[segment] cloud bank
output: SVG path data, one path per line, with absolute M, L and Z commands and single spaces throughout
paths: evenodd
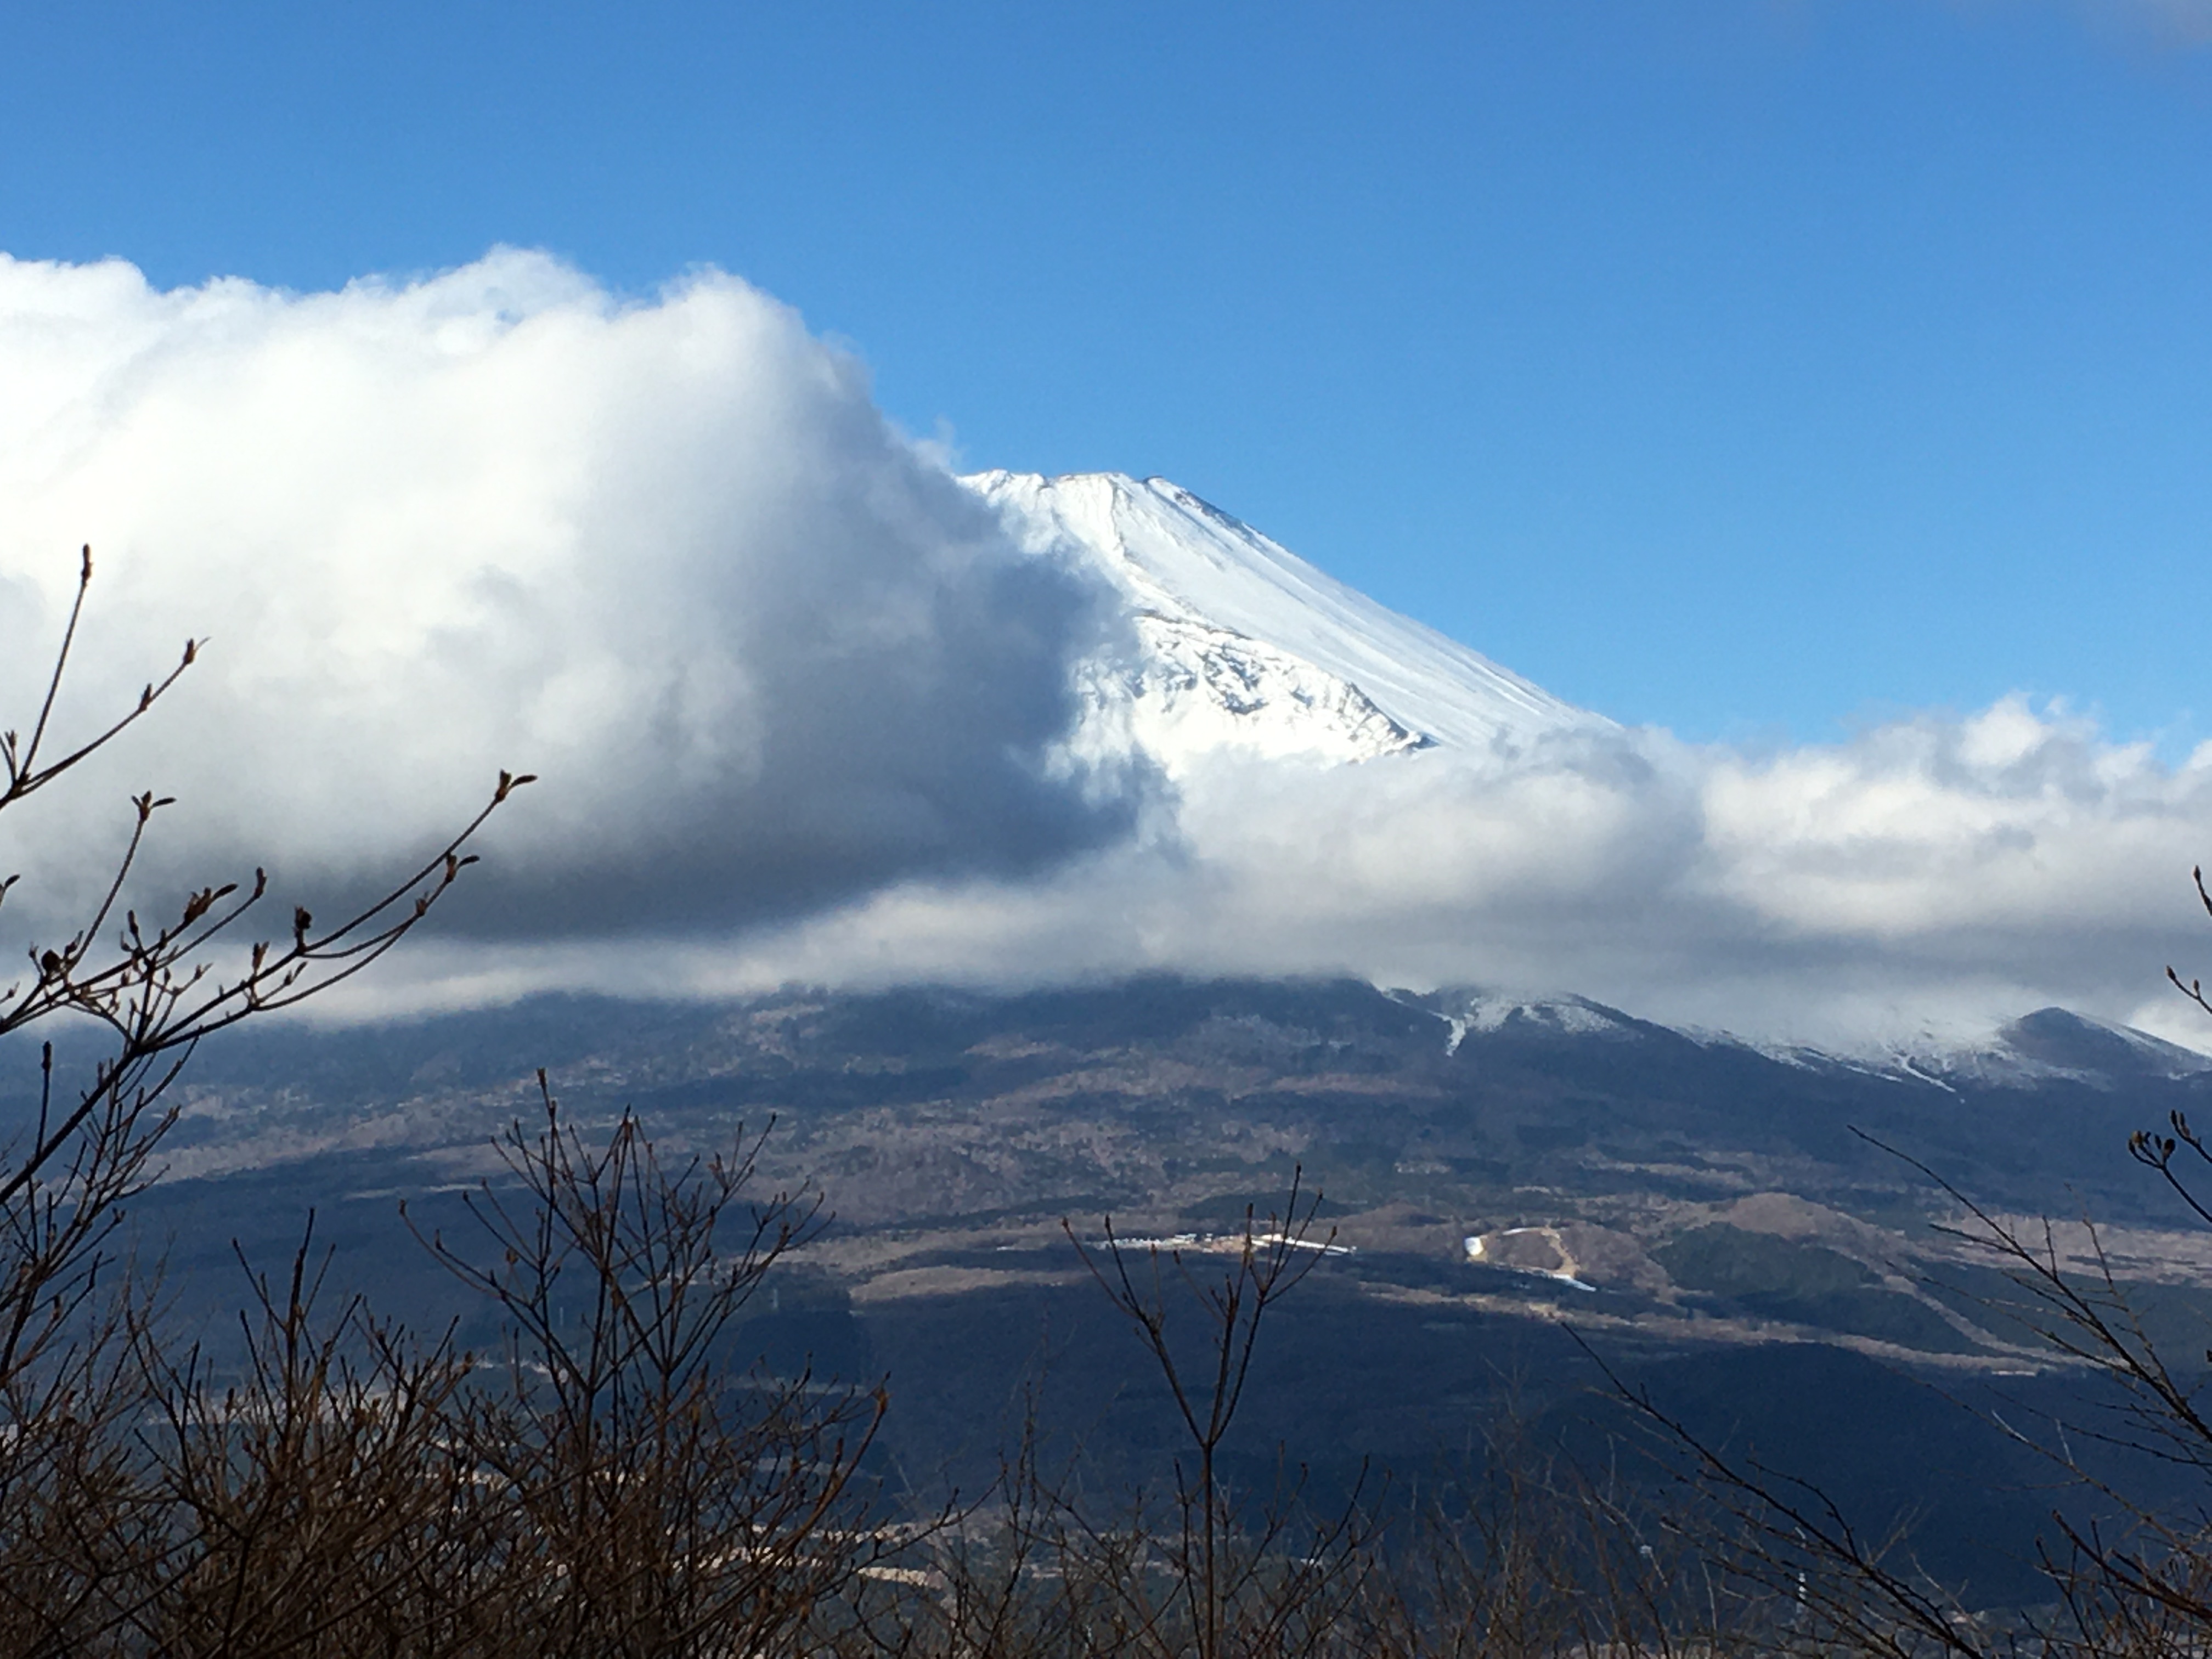
M 84 661 L 64 714 L 80 731 L 167 662 L 187 632 L 210 642 L 173 701 L 78 785 L 0 818 L 0 866 L 26 873 L 1 945 L 65 920 L 123 831 L 122 795 L 149 783 L 179 797 L 149 877 L 154 887 L 270 866 L 289 900 L 361 885 L 441 840 L 506 766 L 544 778 L 497 822 L 461 902 L 366 988 L 359 1012 L 464 1002 L 558 988 L 678 996 L 928 978 L 1004 985 L 1135 971 L 1358 973 L 1388 982 L 1579 991 L 1654 1017 L 1828 1042 L 1975 1027 L 2053 1001 L 2199 1038 L 2159 981 L 2165 963 L 2212 959 L 2187 871 L 2212 842 L 2212 752 L 2173 767 L 2063 712 L 2010 700 L 1969 717 L 1893 721 L 1842 744 L 1753 754 L 1645 732 L 1585 732 L 1480 762 L 1438 750 L 1348 768 L 1218 757 L 1168 784 L 1146 768 L 1078 765 L 1072 671 L 1117 643 L 1121 620 L 1073 564 L 1022 553 L 936 458 L 884 421 L 858 365 L 757 290 L 712 274 L 626 302 L 544 256 L 506 252 L 432 279 L 295 296 L 234 281 L 161 294 L 126 265 L 0 265 L 0 710 L 22 723 L 86 539 L 101 559 Z
M 1224 763 L 1190 779 L 1182 802 L 1176 853 L 1125 848 L 1082 860 L 1023 890 L 915 884 L 760 940 L 732 983 L 868 975 L 1104 972 L 1153 965 L 1222 972 L 1348 971 L 1406 986 L 1471 983 L 1534 993 L 1580 992 L 1661 1020 L 1837 1047 L 1973 1038 L 2025 1012 L 2056 1002 L 2212 1048 L 2212 1031 L 2161 981 L 2166 963 L 2212 975 L 2212 933 L 2189 887 L 2190 865 L 2212 842 L 2212 752 L 2168 768 L 2145 747 L 2106 743 L 2093 724 L 2011 699 L 1962 721 L 1930 716 L 1875 728 L 1848 743 L 1754 757 L 1644 732 L 1567 740 L 1494 767 L 1467 764 L 1437 752 L 1333 770 Z

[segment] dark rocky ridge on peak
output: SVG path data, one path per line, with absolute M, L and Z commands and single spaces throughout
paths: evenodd
M 2024 1058 L 2115 1087 L 2143 1078 L 2182 1079 L 2212 1069 L 2212 1059 L 2132 1028 L 2116 1027 L 2056 1006 L 2041 1009 L 2006 1024 L 1998 1034 L 2006 1046 Z

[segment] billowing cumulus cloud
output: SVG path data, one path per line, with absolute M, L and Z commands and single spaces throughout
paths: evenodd
M 1071 714 L 1066 663 L 1109 623 L 1091 592 L 1064 568 L 1015 553 L 972 498 L 883 421 L 855 362 L 811 337 L 791 312 L 730 277 L 700 276 L 647 303 L 623 304 L 544 256 L 504 252 L 432 281 L 298 297 L 234 281 L 157 294 L 130 267 L 0 264 L 0 694 L 25 710 L 85 540 L 96 547 L 100 574 L 64 726 L 79 730 L 170 659 L 187 631 L 210 642 L 156 726 L 82 785 L 7 818 L 27 905 L 81 885 L 89 866 L 60 855 L 98 843 L 125 783 L 147 778 L 181 799 L 156 845 L 158 874 L 265 860 L 288 884 L 363 881 L 468 817 L 499 766 L 539 773 L 543 786 L 498 823 L 487 869 L 455 906 L 453 924 L 506 937 L 715 929 L 807 911 L 917 874 L 1019 874 L 1120 835 L 1130 811 L 1123 793 L 1049 764 Z
M 462 1002 L 561 987 L 679 995 L 927 978 L 1000 985 L 1166 968 L 1206 972 L 1354 972 L 1389 982 L 1581 991 L 1659 1018 L 1825 1041 L 1974 1027 L 2053 1001 L 2190 1034 L 2160 970 L 2212 957 L 2186 872 L 2212 845 L 2212 753 L 2173 767 L 2063 712 L 2008 701 L 1971 717 L 1901 720 L 1840 744 L 1750 753 L 1641 732 L 1586 729 L 1475 761 L 1442 749 L 1340 767 L 1218 756 L 1159 777 L 1072 762 L 1070 669 L 1118 640 L 1113 611 L 1073 567 L 1020 551 L 938 461 L 885 423 L 858 367 L 761 294 L 714 275 L 626 303 L 544 257 L 507 253 L 422 283 L 290 296 L 236 282 L 158 294 L 126 265 L 0 267 L 0 704 L 23 720 L 85 539 L 103 562 L 69 730 L 127 696 L 192 633 L 211 642 L 172 702 L 79 785 L 0 819 L 0 865 L 27 872 L 15 933 L 66 916 L 120 833 L 123 792 L 150 782 L 176 796 L 151 885 L 270 865 L 290 898 L 368 882 L 469 814 L 501 765 L 544 777 L 498 821 L 463 902 L 368 987 L 357 1009 Z

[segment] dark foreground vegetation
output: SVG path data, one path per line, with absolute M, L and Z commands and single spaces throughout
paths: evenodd
M 1237 1437 L 1254 1364 L 1331 1242 L 1300 1186 L 1215 1240 L 1172 1246 L 1067 1237 L 1126 1337 L 1126 1364 L 1164 1397 L 1169 1429 L 1150 1467 L 1107 1475 L 1039 1407 L 1009 1429 L 994 1478 L 942 1491 L 878 1455 L 893 1397 L 882 1382 L 757 1363 L 747 1322 L 817 1222 L 813 1201 L 761 1177 L 761 1139 L 738 1134 L 717 1157 L 664 1157 L 633 1115 L 583 1133 L 542 1088 L 542 1115 L 500 1142 L 504 1176 L 416 1224 L 414 1244 L 474 1310 L 452 1324 L 414 1329 L 331 1285 L 339 1266 L 310 1229 L 286 1263 L 240 1259 L 245 1305 L 221 1332 L 179 1321 L 159 1261 L 137 1258 L 127 1220 L 155 1178 L 182 1066 L 203 1038 L 318 994 L 392 949 L 461 878 L 475 830 L 527 779 L 501 777 L 484 812 L 405 878 L 320 927 L 306 908 L 252 941 L 268 884 L 208 886 L 144 920 L 126 897 L 160 798 L 137 798 L 112 877 L 70 937 L 33 946 L 27 975 L 0 994 L 0 1040 L 47 1020 L 98 1027 L 106 1046 L 81 1077 L 45 1048 L 35 1117 L 0 1158 L 0 1653 L 31 1655 L 1076 1655 L 1932 1653 L 2201 1654 L 2212 1641 L 2212 1523 L 2200 1508 L 2212 1447 L 2192 1376 L 2168 1370 L 2112 1275 L 1952 1195 L 1989 1266 L 1955 1292 L 2036 1334 L 2074 1375 L 2107 1385 L 2095 1415 L 2039 1430 L 1994 1419 L 2050 1485 L 2051 1516 L 2033 1592 L 1998 1604 L 1928 1569 L 1909 1527 L 1859 1530 L 1849 1509 L 1621 1381 L 1569 1433 L 1532 1421 L 1416 1471 L 1367 1467 L 1342 1443 L 1254 1449 Z M 1724 1227 L 1684 1237 L 1679 1268 L 1745 1298 L 1814 1289 L 1858 1317 L 1871 1284 L 1822 1255 L 1756 1255 Z M 0 736 L 0 811 L 18 807 L 153 710 L 195 652 L 118 720 L 72 746 L 50 735 L 78 614 L 74 611 L 33 722 Z M 2187 1176 L 2212 1158 L 2181 1117 L 2131 1150 L 2209 1225 Z
M 27 1654 L 1182 1655 L 2039 1651 L 2128 1655 L 2195 1651 L 2207 1627 L 2205 1533 L 2191 1509 L 2138 1504 L 2055 1440 L 2042 1448 L 2054 1507 L 2040 1596 L 1994 1608 L 1923 1571 L 1912 1534 L 1864 1536 L 1816 1490 L 1705 1439 L 1624 1386 L 1581 1435 L 1507 1428 L 1452 1468 L 1367 1472 L 1323 1497 L 1290 1447 L 1272 1465 L 1224 1458 L 1258 1352 L 1329 1239 L 1299 1194 L 1210 1249 L 1071 1243 L 1127 1330 L 1128 1364 L 1164 1384 L 1178 1428 L 1146 1484 L 1102 1483 L 1034 1416 L 1010 1437 L 997 1479 L 975 1492 L 926 1494 L 872 1459 L 888 1391 L 749 1362 L 743 1319 L 815 1220 L 808 1201 L 755 1190 L 754 1142 L 668 1165 L 632 1116 L 587 1141 L 546 1094 L 541 1122 L 514 1129 L 501 1148 L 511 1178 L 473 1194 L 465 1227 L 419 1235 L 419 1246 L 485 1304 L 495 1340 L 463 1352 L 451 1331 L 410 1332 L 320 1288 L 331 1258 L 309 1237 L 278 1273 L 254 1273 L 234 1340 L 183 1343 L 166 1324 L 160 1279 L 90 1252 L 8 1304 L 7 1431 L 0 1455 L 0 1651 Z M 2212 1447 L 2189 1391 L 2159 1365 L 2107 1288 L 2069 1281 L 2028 1242 L 1979 1222 L 2025 1318 L 2122 1387 L 2123 1409 L 2085 1427 L 2198 1472 Z M 2160 1170 L 2196 1151 L 2185 1131 L 2142 1146 Z M 16 1210 L 13 1239 L 35 1237 L 35 1218 Z M 15 1256 L 18 1286 L 41 1264 Z

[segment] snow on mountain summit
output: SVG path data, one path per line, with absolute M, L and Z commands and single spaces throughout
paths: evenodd
M 1174 770 L 1195 755 L 1220 749 L 1339 761 L 1368 760 L 1437 746 L 1476 754 L 1515 750 L 1553 732 L 1605 728 L 1611 723 L 1565 702 L 1465 647 L 1373 601 L 1189 492 L 1164 479 L 1099 473 L 1060 477 L 989 471 L 962 480 L 997 508 L 1024 547 L 1079 557 L 1127 601 L 1138 641 L 1138 660 L 1090 664 L 1084 689 L 1096 721 L 1121 726 L 1124 736 Z

